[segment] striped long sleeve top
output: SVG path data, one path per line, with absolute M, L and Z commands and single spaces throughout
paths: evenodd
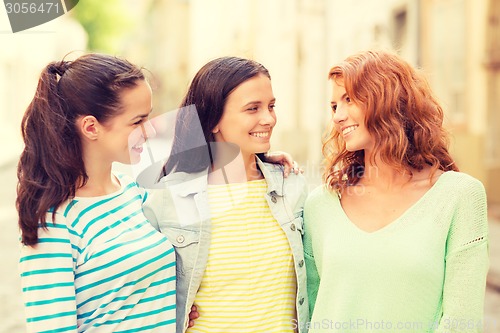
M 47 228 L 39 228 L 39 243 L 35 246 L 22 246 L 19 266 L 25 307 L 28 332 L 175 332 L 175 253 L 169 241 L 152 227 L 143 214 L 142 209 L 147 193 L 127 176 L 120 176 L 121 189 L 109 195 L 89 198 L 77 197 L 59 206 L 54 221 L 50 212 L 47 217 Z

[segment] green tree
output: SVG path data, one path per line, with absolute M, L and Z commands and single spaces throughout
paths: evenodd
M 127 1 L 119 0 L 80 0 L 71 12 L 73 16 L 84 28 L 88 35 L 88 43 L 87 48 L 91 51 L 111 53 L 119 52 L 125 36 L 134 28 L 134 20 L 130 9 L 127 5 Z

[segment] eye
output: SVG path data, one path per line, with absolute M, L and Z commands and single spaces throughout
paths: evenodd
M 258 111 L 258 106 L 251 106 L 253 107 L 249 107 L 247 110 L 247 111 L 251 111 L 254 112 Z
M 137 126 L 145 122 L 148 118 L 144 117 L 141 118 L 137 121 L 132 124 L 135 126 Z
M 268 107 L 268 108 L 270 111 L 274 111 L 275 107 L 275 104 L 270 104 Z
M 334 114 L 336 112 L 337 106 L 336 104 L 332 104 L 331 107 L 331 108 Z
M 345 99 L 346 101 L 346 102 L 350 103 L 351 101 L 350 97 L 348 96 L 347 95 Z

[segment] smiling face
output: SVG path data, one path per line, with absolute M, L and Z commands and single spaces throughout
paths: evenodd
M 126 164 L 134 164 L 139 162 L 143 144 L 148 137 L 154 136 L 154 130 L 148 120 L 149 115 L 152 109 L 152 95 L 150 86 L 146 81 L 140 80 L 135 87 L 125 89 L 121 92 L 120 99 L 122 112 L 108 121 L 104 126 L 100 135 L 101 145 L 101 153 L 104 158 L 109 158 L 113 162 L 118 162 Z
M 270 148 L 270 141 L 272 130 L 276 123 L 276 116 L 274 111 L 275 101 L 270 79 L 264 75 L 260 74 L 249 79 L 236 87 L 228 97 L 224 107 L 222 117 L 216 127 L 212 130 L 216 142 L 227 142 L 235 144 L 239 146 L 244 158 L 254 154 L 267 152 Z
M 362 150 L 371 150 L 374 145 L 373 139 L 366 127 L 365 122 L 365 112 L 360 105 L 351 100 L 345 89 L 342 79 L 332 79 L 333 87 L 333 91 L 331 103 L 331 107 L 333 112 L 333 119 L 336 129 L 344 140 L 346 144 L 346 149 L 352 152 Z

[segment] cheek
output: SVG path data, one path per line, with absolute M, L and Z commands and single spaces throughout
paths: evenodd
M 140 139 L 142 135 L 142 131 L 141 127 L 138 127 L 133 130 L 132 130 L 128 136 L 128 142 L 132 144 L 133 144 L 140 140 Z

